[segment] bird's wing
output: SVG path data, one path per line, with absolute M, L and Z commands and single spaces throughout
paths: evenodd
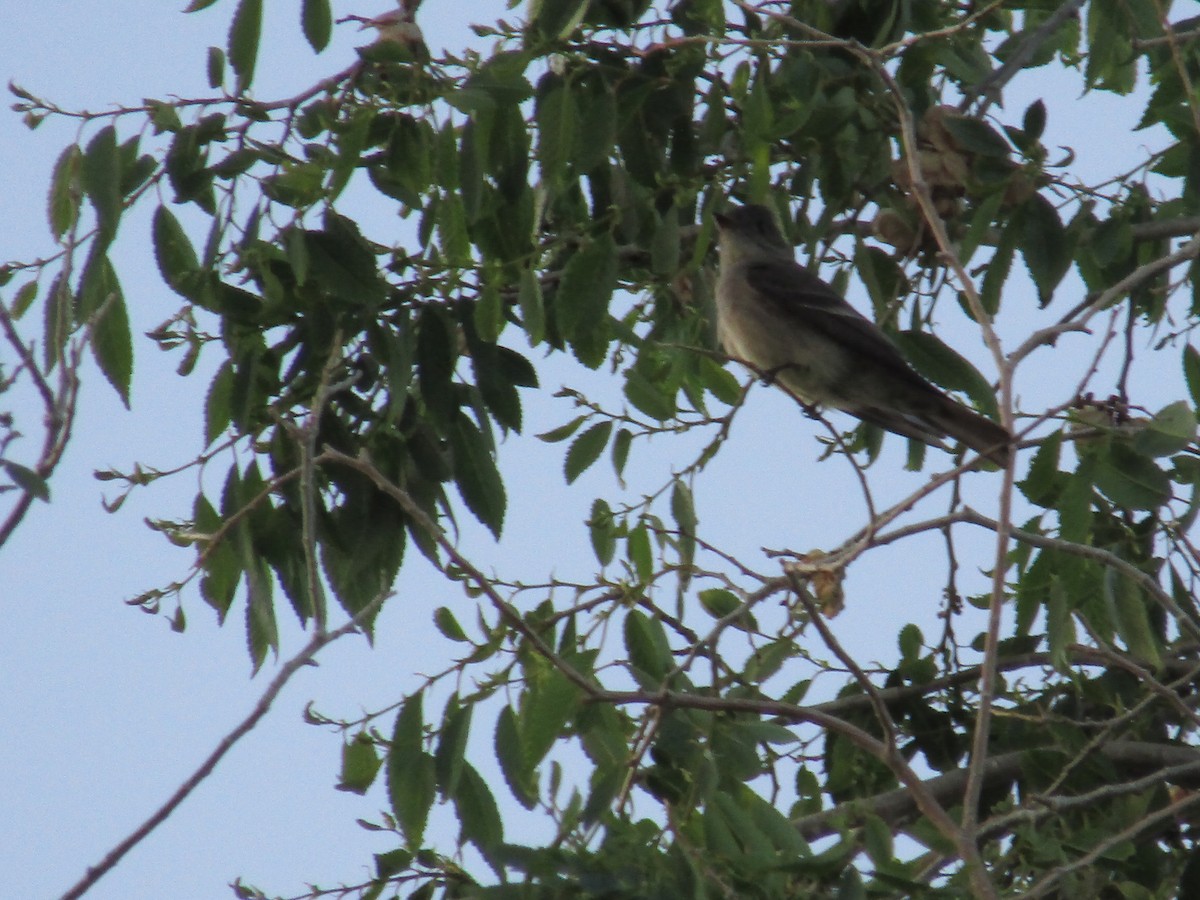
M 822 334 L 854 354 L 871 359 L 895 371 L 896 377 L 939 393 L 936 389 L 910 367 L 896 347 L 878 327 L 852 307 L 830 286 L 795 262 L 779 260 L 754 262 L 746 266 L 746 276 L 749 284 L 780 316 L 796 323 L 798 327 Z

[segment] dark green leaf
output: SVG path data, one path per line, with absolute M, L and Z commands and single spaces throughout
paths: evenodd
M 1185 379 L 1192 402 L 1193 408 L 1200 409 L 1200 353 L 1189 344 L 1184 347 L 1182 360 Z
M 514 797 L 527 809 L 533 809 L 537 803 L 536 780 L 533 776 L 534 766 L 528 762 L 518 728 L 516 714 L 511 706 L 504 706 L 498 715 L 494 741 L 494 750 L 502 772 Z
M 487 784 L 474 767 L 464 762 L 454 798 L 454 802 L 461 828 L 461 841 L 470 841 L 493 866 L 497 866 L 497 853 L 503 841 L 503 826 L 496 803 Z
M 541 434 L 537 435 L 538 439 L 548 443 L 556 443 L 564 440 L 574 434 L 587 417 L 581 415 L 563 425 Z
M 449 797 L 455 795 L 463 769 L 473 707 L 469 705 L 463 706 L 459 704 L 457 697 L 452 697 L 448 703 L 435 756 L 435 772 L 438 784 L 444 796 Z
M 261 35 L 263 6 L 263 0 L 240 0 L 232 21 L 228 37 L 228 55 L 230 63 L 238 77 L 237 90 L 239 94 L 244 93 L 252 84 Z
M 1043 100 L 1039 99 L 1028 106 L 1024 114 L 1022 129 L 1029 138 L 1036 140 L 1043 134 L 1046 123 L 1046 108 Z
M 653 574 L 653 557 L 649 531 L 644 522 L 631 530 L 627 538 L 627 553 L 638 579 L 643 582 L 648 582 Z
M 635 367 L 628 372 L 623 391 L 627 400 L 639 411 L 658 421 L 665 421 L 673 417 L 677 411 L 673 390 L 668 394 L 666 385 L 647 377 L 641 370 Z
M 82 161 L 82 183 L 96 211 L 97 219 L 97 243 L 103 248 L 110 244 L 116 234 L 122 210 L 121 199 L 121 167 L 117 149 L 115 128 L 107 125 L 95 135 L 88 145 Z
M 621 427 L 614 440 L 612 450 L 612 462 L 617 479 L 622 480 L 633 438 L 632 433 L 627 429 Z
M 467 506 L 480 522 L 489 528 L 495 537 L 499 538 L 504 520 L 506 501 L 504 485 L 491 452 L 481 432 L 466 415 L 460 414 L 451 428 L 449 435 L 453 457 L 455 481 Z
M 607 443 L 612 430 L 612 421 L 605 421 L 592 426 L 573 441 L 566 455 L 564 465 L 564 473 L 567 483 L 571 483 L 597 460 Z
M 224 85 L 225 53 L 221 48 L 211 45 L 208 49 L 206 70 L 209 87 L 216 89 L 220 89 Z
M 956 115 L 945 115 L 941 120 L 945 127 L 963 149 L 988 157 L 1007 159 L 1011 152 L 1011 147 L 1007 140 L 982 120 Z
M 925 331 L 910 331 L 896 334 L 896 340 L 915 369 L 935 383 L 946 389 L 966 393 L 981 411 L 994 417 L 998 409 L 994 390 L 986 378 L 967 360 L 933 334 Z
M 559 670 L 548 665 L 543 665 L 535 670 L 530 680 L 529 688 L 522 701 L 519 720 L 519 727 L 524 749 L 523 757 L 527 766 L 537 767 L 563 733 L 567 724 L 577 713 L 581 699 L 580 689 Z
M 1066 232 L 1054 207 L 1041 194 L 1034 194 L 1021 208 L 1021 229 L 1019 245 L 1029 271 L 1039 291 L 1041 305 L 1045 305 L 1050 300 L 1055 288 L 1069 269 L 1071 261 L 1071 252 Z
M 1160 649 L 1162 641 L 1151 625 L 1147 608 L 1148 601 L 1142 588 L 1126 576 L 1110 569 L 1105 572 L 1105 588 L 1112 602 L 1117 632 L 1125 643 L 1130 653 L 1155 669 L 1162 668 L 1162 659 Z
M 387 759 L 387 785 L 390 804 L 409 847 L 420 847 L 428 817 L 435 795 L 434 759 L 423 750 L 423 692 L 418 692 L 405 700 L 397 716 Z
M 547 185 L 557 185 L 566 177 L 567 167 L 574 160 L 578 129 L 576 107 L 569 82 L 555 75 L 548 75 L 543 77 L 543 84 L 547 86 L 539 98 L 536 109 L 538 144 L 538 158 L 543 180 Z
M 616 544 L 616 528 L 611 511 L 607 503 L 602 499 L 596 499 L 593 503 L 588 521 L 591 541 L 595 555 L 602 566 L 608 565 L 614 556 Z
M 329 0 L 303 0 L 302 11 L 302 28 L 306 39 L 314 51 L 320 52 L 328 45 L 332 30 L 332 15 Z
M 37 295 L 38 289 L 38 283 L 36 279 L 27 282 L 18 289 L 11 303 L 9 313 L 14 321 L 20 320 L 27 311 Z
M 518 304 L 521 310 L 522 324 L 531 346 L 537 346 L 545 337 L 545 316 L 541 286 L 536 272 L 531 269 L 521 269 L 520 282 L 518 292 Z
M 597 331 L 605 330 L 609 302 L 616 284 L 617 265 L 615 244 L 610 236 L 606 234 L 600 238 L 586 239 L 565 266 L 555 299 L 558 326 L 564 337 L 573 344 L 593 341 Z
M 44 359 L 47 370 L 52 370 L 55 364 L 61 359 L 70 331 L 71 319 L 72 295 L 63 273 L 59 272 L 52 283 L 43 307 L 44 317 Z
M 198 283 L 195 277 L 199 266 L 196 255 L 186 234 L 175 216 L 164 206 L 160 205 L 155 212 L 152 225 L 152 232 L 155 257 L 161 275 L 171 288 L 186 297 L 194 296 Z
M 234 374 L 230 362 L 226 360 L 213 378 L 205 402 L 205 445 L 209 446 L 222 434 L 232 421 L 232 393 L 234 381 Z

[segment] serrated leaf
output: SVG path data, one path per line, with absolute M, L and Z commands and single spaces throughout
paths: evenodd
M 329 0 L 303 0 L 302 9 L 302 29 L 306 39 L 313 50 L 319 53 L 327 46 L 330 40 L 332 31 L 332 15 Z
M 614 439 L 611 454 L 614 471 L 619 481 L 623 483 L 623 474 L 627 461 L 633 438 L 632 432 L 625 428 L 621 428 Z
M 466 746 L 469 735 L 473 706 L 461 706 L 456 697 L 452 697 L 447 706 L 437 747 L 434 757 L 437 782 L 444 796 L 449 797 L 454 795 L 458 787 L 465 761 Z
M 558 326 L 564 337 L 572 344 L 595 340 L 597 333 L 606 325 L 608 305 L 616 285 L 617 270 L 616 247 L 610 235 L 606 234 L 600 238 L 586 239 L 565 266 L 555 299 Z
M 1035 194 L 1021 206 L 1019 245 L 1027 267 L 1038 289 L 1041 306 L 1048 303 L 1055 289 L 1070 267 L 1071 255 L 1066 231 L 1055 208 L 1041 195 Z
M 923 636 L 919 627 L 912 623 L 908 623 L 901 630 L 898 637 L 898 646 L 903 660 L 915 660 L 919 654 L 923 644 Z
M 549 85 L 539 98 L 536 107 L 538 146 L 538 159 L 543 181 L 550 185 L 560 184 L 566 176 L 567 166 L 574 160 L 578 129 L 576 107 L 569 83 L 557 75 L 547 74 L 542 81 Z
M 215 89 L 220 89 L 224 83 L 225 53 L 220 47 L 210 46 L 207 52 L 206 70 L 209 87 Z
M 86 268 L 81 285 L 81 311 L 91 318 L 90 348 L 102 372 L 128 408 L 133 364 L 133 356 L 131 330 L 124 297 L 114 269 L 106 256 L 98 257 L 93 256 Z
M 602 499 L 596 499 L 593 503 L 589 518 L 590 539 L 597 559 L 603 567 L 608 565 L 612 560 L 615 553 L 616 543 L 616 529 L 611 510 L 608 504 Z
M 436 788 L 433 758 L 423 750 L 423 692 L 418 692 L 405 700 L 396 718 L 387 759 L 387 786 L 390 805 L 409 847 L 420 847 Z
M 1200 353 L 1189 344 L 1184 347 L 1182 360 L 1185 379 L 1193 407 L 1200 410 Z
M 82 194 L 80 180 L 83 155 L 78 145 L 72 144 L 63 150 L 56 163 L 53 171 L 47 205 L 47 213 L 50 229 L 56 239 L 61 239 L 65 233 L 73 227 L 77 221 Z
M 155 212 L 152 224 L 152 235 L 156 262 L 164 281 L 175 291 L 188 298 L 194 294 L 194 277 L 199 268 L 199 262 L 188 238 L 177 218 L 164 206 L 160 205 Z
M 639 411 L 658 421 L 665 421 L 673 417 L 677 410 L 673 391 L 670 395 L 665 384 L 650 379 L 637 368 L 633 368 L 628 372 L 623 390 L 626 399 Z
M 525 750 L 519 731 L 516 714 L 512 707 L 504 706 L 498 715 L 494 739 L 494 748 L 497 760 L 512 794 L 527 809 L 533 809 L 537 804 L 536 784 L 533 775 L 533 767 L 526 759 Z
M 1142 588 L 1125 575 L 1110 569 L 1105 572 L 1105 587 L 1113 605 L 1116 630 L 1132 654 L 1156 669 L 1161 668 L 1162 660 L 1160 649 L 1161 640 L 1152 627 L 1147 609 L 1148 601 Z
M 518 292 L 518 303 L 522 318 L 522 324 L 531 346 L 539 344 L 545 338 L 545 316 L 541 286 L 536 272 L 527 268 L 521 271 Z
M 244 93 L 252 84 L 262 30 L 263 0 L 240 0 L 229 30 L 227 47 L 229 61 L 238 78 L 237 83 L 237 93 Z
M 102 250 L 115 238 L 122 210 L 121 203 L 121 169 L 114 126 L 106 126 L 99 131 L 88 144 L 81 163 L 82 184 L 96 212 L 97 218 L 97 232 L 96 241 Z
M 453 457 L 455 481 L 466 505 L 481 523 L 485 525 L 498 540 L 502 529 L 506 506 L 506 495 L 503 482 L 491 452 L 481 432 L 466 415 L 460 414 L 451 428 L 449 435 Z
M 917 371 L 946 390 L 964 392 L 981 411 L 994 417 L 998 410 L 995 393 L 987 379 L 967 360 L 933 334 L 925 331 L 908 331 L 896 335 L 896 342 Z
M 464 762 L 454 799 L 455 806 L 461 828 L 460 841 L 470 841 L 495 869 L 498 865 L 496 853 L 503 841 L 503 828 L 497 805 L 487 784 L 474 767 Z
M 567 484 L 571 483 L 597 460 L 607 444 L 613 426 L 610 420 L 593 425 L 573 441 L 566 454 L 564 462 L 564 473 Z
M 241 562 L 247 588 L 246 621 L 247 643 L 254 671 L 258 672 L 270 651 L 277 651 L 279 639 L 273 604 L 273 580 L 267 562 L 255 551 L 249 532 L 249 525 L 244 524 L 238 528 Z
M 525 764 L 535 769 L 554 745 L 578 710 L 580 702 L 580 690 L 560 671 L 551 667 L 545 667 L 536 673 L 522 701 L 519 716 L 519 728 L 524 748 Z
M 19 288 L 14 296 L 8 312 L 14 321 L 21 319 L 36 298 L 38 291 L 38 283 L 36 279 L 25 283 Z
M 458 642 L 469 642 L 469 639 L 450 609 L 444 606 L 436 609 L 433 616 L 435 625 L 443 636 L 450 640 Z

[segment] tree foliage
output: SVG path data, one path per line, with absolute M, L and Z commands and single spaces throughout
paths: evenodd
M 84 130 L 55 165 L 46 214 L 58 255 L 2 268 L 2 326 L 16 358 L 0 385 L 32 384 L 47 409 L 44 444 L 24 463 L 13 418 L 0 420 L 0 462 L 11 502 L 4 540 L 48 486 L 69 433 L 84 350 L 127 404 L 136 352 L 112 241 L 132 206 L 153 205 L 153 256 L 181 308 L 148 338 L 179 353 L 182 373 L 215 356 L 196 466 L 225 472 L 220 488 L 154 525 L 195 555 L 185 578 L 141 596 L 147 609 L 204 601 L 222 618 L 241 616 L 255 668 L 279 650 L 278 617 L 293 614 L 319 637 L 346 620 L 368 631 L 402 565 L 420 553 L 476 603 L 438 608 L 434 623 L 453 648 L 443 672 L 389 709 L 352 722 L 312 715 L 344 731 L 339 788 L 376 795 L 385 806 L 371 827 L 395 835 L 353 897 L 1194 896 L 1200 887 L 1192 830 L 1200 773 L 1196 705 L 1199 557 L 1190 535 L 1197 510 L 1200 355 L 1188 342 L 1197 320 L 1200 29 L 1170 19 L 1168 4 L 1095 0 L 955 4 L 869 0 L 771 2 L 538 0 L 482 26 L 476 48 L 434 57 L 421 40 L 415 1 L 380 19 L 356 63 L 283 100 L 254 94 L 263 0 L 231 2 L 228 46 L 209 51 L 210 98 L 155 100 L 84 118 Z M 711 541 L 694 499 L 746 400 L 746 370 L 727 366 L 711 332 L 713 212 L 728 200 L 773 203 L 794 243 L 838 286 L 855 285 L 920 373 L 1014 428 L 1024 446 L 1012 471 L 970 473 L 975 462 L 910 448 L 910 467 L 937 470 L 913 495 L 882 509 L 872 489 L 892 464 L 879 431 L 826 422 L 824 472 L 861 494 L 869 511 L 858 529 L 761 571 Z M 621 478 L 648 439 L 702 434 L 703 449 L 652 490 L 595 497 L 586 527 L 600 574 L 528 585 L 483 570 L 457 535 L 464 516 L 501 535 L 509 505 L 502 437 L 524 429 L 523 404 L 542 400 L 532 351 L 572 357 L 622 384 L 620 410 L 571 392 L 577 413 L 541 438 L 561 445 L 568 484 L 607 456 Z M 895 585 L 917 604 L 943 606 L 943 634 L 896 622 L 894 662 L 871 665 L 842 649 L 837 627 L 847 574 L 871 551 L 929 532 L 945 535 L 945 557 L 926 566 L 936 581 Z M 1077 92 L 1107 92 L 1142 105 L 1141 127 L 1166 138 L 1126 170 L 1091 179 L 1073 170 L 1073 151 L 1042 143 L 1051 104 L 1003 105 L 1013 78 L 1051 69 Z M 1090 346 L 1046 401 L 1027 406 L 1017 379 L 1071 337 Z M 328 0 L 304 0 L 297 25 L 318 55 L 335 26 Z M 1181 366 L 1187 396 L 1131 392 L 1132 373 Z M 946 321 L 966 326 L 991 357 L 984 372 L 934 333 Z M 410 221 L 411 238 L 367 228 L 358 214 L 364 194 Z M 460 829 L 456 847 L 429 837 L 433 805 L 448 804 Z M 963 481 L 986 479 L 997 510 L 987 516 L 964 503 Z M 978 529 L 995 536 L 985 555 L 957 559 L 954 537 Z M 524 808 L 547 821 L 547 839 L 526 841 L 509 824 Z M 65 110 L 14 86 L 29 125 Z M 98 475 L 130 491 L 164 475 L 141 467 Z M 959 568 L 990 571 L 991 592 L 961 597 Z M 810 700 L 814 680 L 839 688 Z

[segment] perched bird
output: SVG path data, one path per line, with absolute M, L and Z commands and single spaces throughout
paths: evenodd
M 794 261 L 793 251 L 777 227 L 771 212 L 762 205 L 746 205 L 715 216 L 719 231 L 719 276 L 716 289 L 719 337 L 726 351 L 787 388 L 806 403 L 838 409 L 892 432 L 947 450 L 942 438 L 951 437 L 1003 467 L 1011 460 L 1012 435 L 1001 425 L 963 406 L 910 368 L 895 345 L 875 324 L 855 310 L 831 287 Z

